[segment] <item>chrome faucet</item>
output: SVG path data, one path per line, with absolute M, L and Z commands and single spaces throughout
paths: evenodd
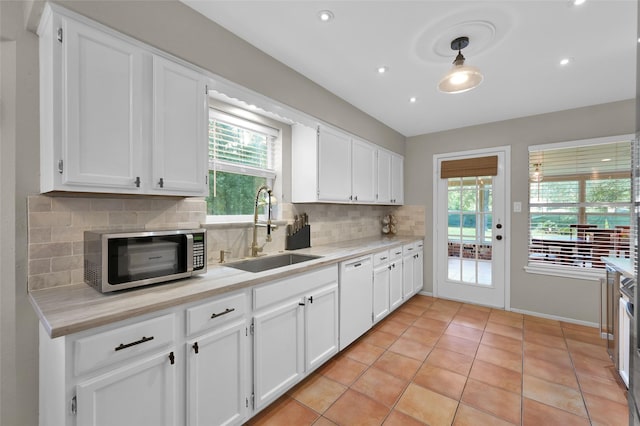
M 266 242 L 272 242 L 271 234 L 271 230 L 275 230 L 277 226 L 271 224 L 271 205 L 272 189 L 265 185 L 264 185 L 257 189 L 254 207 L 253 236 L 251 248 L 251 257 L 257 257 L 259 252 L 263 251 L 263 247 L 258 246 L 257 241 L 257 228 L 260 226 L 266 226 L 267 230 Z M 258 204 L 260 195 L 264 190 L 267 194 L 267 219 L 266 223 L 258 223 Z

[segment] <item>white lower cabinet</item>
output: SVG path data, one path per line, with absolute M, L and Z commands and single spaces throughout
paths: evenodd
M 79 383 L 76 388 L 76 401 L 71 402 L 77 406 L 77 425 L 88 426 L 137 426 L 141 425 L 176 426 L 182 424 L 176 417 L 177 387 L 176 374 L 180 365 L 176 365 L 175 352 L 172 347 L 168 354 L 162 353 L 137 361 L 94 378 Z
M 420 291 L 423 286 L 423 269 L 424 265 L 423 256 L 423 240 L 409 244 L 405 244 L 403 247 L 403 296 L 406 300 Z
M 402 251 L 402 247 L 397 247 L 390 250 L 390 264 L 391 268 L 390 273 L 390 310 L 392 311 L 398 307 L 403 303 L 403 274 Z
M 187 424 L 191 426 L 216 425 L 233 425 L 240 424 L 248 417 L 249 394 L 247 384 L 248 374 L 248 345 L 246 332 L 247 328 L 247 322 L 243 319 L 187 342 Z
M 338 275 L 336 265 L 318 270 L 260 286 L 254 289 L 254 314 L 253 318 L 254 350 L 254 389 L 255 409 L 260 410 L 270 403 L 313 370 L 338 352 Z
M 368 330 L 372 324 L 386 316 L 422 286 L 421 241 L 403 254 L 402 246 L 342 263 L 325 267 L 191 304 L 183 305 L 78 333 L 52 339 L 41 325 L 40 330 L 40 364 L 39 425 L 44 426 L 237 425 L 245 422 Z

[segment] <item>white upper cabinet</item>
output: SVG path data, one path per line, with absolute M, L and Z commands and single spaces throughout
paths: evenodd
M 391 203 L 391 153 L 384 150 L 377 150 L 377 201 L 380 203 Z
M 206 115 L 207 111 L 204 77 L 197 72 L 152 54 L 151 48 L 55 5 L 47 5 L 38 30 L 40 39 L 41 143 L 41 192 L 62 191 L 180 195 L 207 195 L 206 155 L 207 151 Z
M 207 140 L 207 123 L 206 114 L 207 110 L 206 87 L 204 78 L 201 74 L 179 64 L 154 55 L 153 60 L 153 115 L 154 129 L 152 143 L 152 183 L 154 192 L 163 193 L 175 191 L 200 195 L 206 186 L 208 147 L 203 141 Z
M 320 126 L 316 129 L 295 123 L 292 127 L 292 203 L 313 202 L 379 204 L 402 204 L 402 195 L 391 197 L 394 189 L 402 191 L 402 157 L 383 150 L 371 143 L 354 138 L 344 132 L 325 126 Z M 379 190 L 386 181 L 386 195 L 380 198 Z M 387 163 L 381 166 L 380 153 L 386 156 Z M 400 185 L 395 188 L 393 179 L 397 173 L 396 180 Z M 400 169 L 393 169 L 394 165 L 400 164 Z
M 348 202 L 351 197 L 351 144 L 349 136 L 329 128 L 321 127 L 318 136 L 318 199 L 325 201 Z
M 390 202 L 393 204 L 402 205 L 404 202 L 403 193 L 403 179 L 404 175 L 403 170 L 403 164 L 404 158 L 396 154 L 391 154 L 391 193 Z
M 355 139 L 353 139 L 351 144 L 352 162 L 352 201 L 367 203 L 372 203 L 376 201 L 375 195 L 376 181 L 376 148 L 372 144 Z

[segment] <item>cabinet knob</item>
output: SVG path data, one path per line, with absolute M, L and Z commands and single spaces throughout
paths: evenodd
M 139 188 L 141 183 L 140 177 L 138 176 L 137 176 L 134 182 L 135 186 Z
M 164 182 L 163 178 L 160 178 L 158 184 L 160 188 L 163 188 L 164 186 Z

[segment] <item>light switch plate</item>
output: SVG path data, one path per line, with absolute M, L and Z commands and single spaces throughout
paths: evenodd
M 513 212 L 518 213 L 520 213 L 522 210 L 522 203 L 518 201 L 514 202 L 513 203 Z

